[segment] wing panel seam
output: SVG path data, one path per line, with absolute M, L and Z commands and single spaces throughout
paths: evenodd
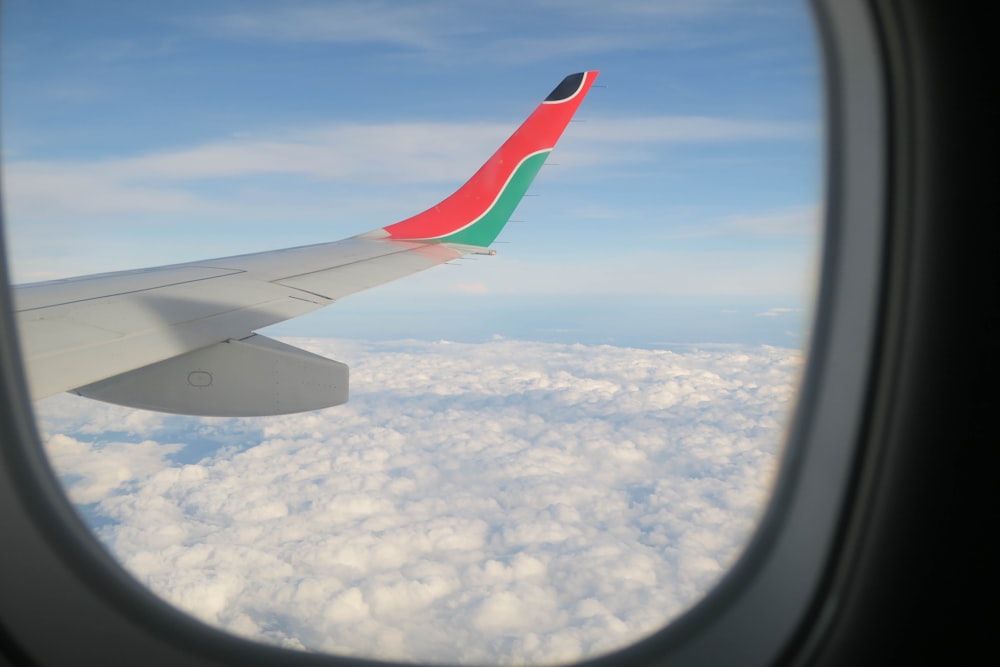
M 153 291 L 165 288 L 229 277 L 247 272 L 245 270 L 235 269 L 229 273 L 221 275 L 211 276 L 162 284 L 139 289 L 120 291 L 108 294 L 66 301 L 17 310 L 16 313 L 25 313 L 78 303 L 93 301 L 114 297 Z

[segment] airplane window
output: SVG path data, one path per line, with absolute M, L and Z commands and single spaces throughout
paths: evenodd
M 819 60 L 808 9 L 799 3 L 625 2 L 484 7 L 444 2 L 394 4 L 226 3 L 6 5 L 3 19 L 2 90 L 5 226 L 19 311 L 32 314 L 59 303 L 57 317 L 18 315 L 25 355 L 40 349 L 32 389 L 45 452 L 82 519 L 127 572 L 169 603 L 226 632 L 293 649 L 398 660 L 452 663 L 558 663 L 604 654 L 648 636 L 700 600 L 738 559 L 766 506 L 806 353 L 816 281 L 822 188 Z M 467 231 L 396 233 L 386 227 L 431 207 L 466 182 L 543 100 L 552 108 L 577 95 L 578 108 L 543 167 L 528 154 L 505 178 L 496 207 L 523 181 L 525 192 L 495 242 Z M 230 415 L 262 391 L 294 379 L 313 388 L 263 415 L 222 416 L 208 398 L 182 408 L 168 388 L 176 368 L 158 365 L 184 356 L 186 385 L 205 390 L 225 381 L 214 365 L 242 371 Z M 347 239 L 351 268 L 320 284 L 313 250 L 238 257 Z M 322 409 L 302 408 L 348 364 L 350 400 Z M 399 275 L 381 252 L 388 245 L 413 259 Z M 186 357 L 219 344 L 240 357 Z M 208 318 L 234 328 L 216 341 L 203 325 Z M 222 278 L 228 287 L 208 299 L 203 287 Z M 69 277 L 166 266 L 79 281 Z M 248 281 L 267 274 L 265 295 Z

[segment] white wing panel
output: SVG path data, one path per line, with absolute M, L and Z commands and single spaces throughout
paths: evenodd
M 102 274 L 15 286 L 14 300 L 18 312 L 67 303 L 183 284 L 237 273 L 240 270 L 210 267 L 181 265 L 149 269 Z
M 36 399 L 70 389 L 229 339 L 247 336 L 256 329 L 304 314 L 330 303 L 315 297 L 304 299 L 298 291 L 266 283 L 221 278 L 203 283 L 197 288 L 186 285 L 66 304 L 22 313 L 19 326 L 31 395 Z
M 196 263 L 190 266 L 220 270 L 246 272 L 255 279 L 268 282 L 354 263 L 362 263 L 376 258 L 426 246 L 425 243 L 353 237 L 339 241 L 211 260 Z
M 244 338 L 260 328 L 313 311 L 352 293 L 388 282 L 462 256 L 468 249 L 418 242 L 356 237 L 336 242 L 192 263 L 34 284 L 15 288 L 21 344 L 32 397 L 36 399 L 75 388 L 232 339 Z
M 358 262 L 347 263 L 331 268 L 280 279 L 277 283 L 331 299 L 338 299 L 357 292 L 386 283 L 460 257 L 462 253 L 452 248 L 442 245 L 422 245 Z

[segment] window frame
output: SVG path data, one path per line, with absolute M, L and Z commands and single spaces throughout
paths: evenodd
M 734 567 L 704 599 L 655 635 L 615 653 L 586 662 L 595 665 L 668 661 L 676 665 L 713 664 L 763 665 L 779 661 L 805 646 L 836 612 L 837 597 L 825 594 L 833 577 L 833 559 L 847 537 L 846 516 L 858 481 L 872 419 L 874 380 L 886 327 L 885 316 L 890 152 L 887 124 L 889 110 L 884 35 L 879 13 L 864 0 L 817 0 L 814 9 L 825 69 L 826 115 L 826 222 L 819 296 L 803 383 L 773 497 L 757 531 Z M 6 542 L 0 550 L 0 646 L 10 660 L 56 665 L 94 664 L 201 665 L 270 664 L 295 665 L 373 664 L 366 661 L 291 651 L 235 637 L 201 623 L 167 605 L 131 578 L 99 545 L 65 498 L 40 446 L 20 367 L 9 290 L 0 289 L 0 527 Z M 7 277 L 5 255 L 0 257 L 4 283 Z

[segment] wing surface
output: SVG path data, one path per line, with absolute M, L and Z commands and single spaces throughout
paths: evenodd
M 313 355 L 301 350 L 298 358 L 284 346 L 254 334 L 254 330 L 311 312 L 349 295 L 421 271 L 471 253 L 487 253 L 596 78 L 596 70 L 567 76 L 500 148 L 460 189 L 437 205 L 404 221 L 341 241 L 210 260 L 22 285 L 14 288 L 22 352 L 33 400 L 67 390 L 130 406 L 139 385 L 146 397 L 141 407 L 191 414 L 192 400 L 204 408 L 196 414 L 235 414 L 229 406 L 239 404 L 238 383 L 224 382 L 220 375 L 252 358 L 260 362 L 259 382 L 274 384 L 275 408 L 257 407 L 258 414 L 274 414 L 318 407 L 289 397 L 288 378 L 313 377 L 319 371 L 299 372 L 303 368 L 319 369 Z M 342 388 L 329 393 L 346 401 L 346 366 Z M 237 365 L 231 341 L 251 341 L 240 349 Z

